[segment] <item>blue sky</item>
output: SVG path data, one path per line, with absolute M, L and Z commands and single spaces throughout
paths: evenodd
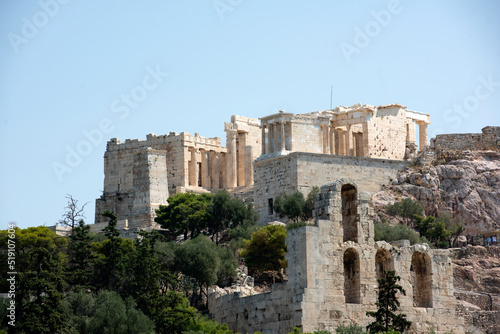
M 329 109 L 331 86 L 333 90 L 333 105 L 371 104 L 376 105 L 399 103 L 432 116 L 428 134 L 475 132 L 488 125 L 500 125 L 500 1 L 333 1 L 329 0 L 307 1 L 212 0 L 196 1 L 104 1 L 42 0 L 38 1 L 1 1 L 0 11 L 0 229 L 14 221 L 21 227 L 55 224 L 64 212 L 66 194 L 70 194 L 81 203 L 90 202 L 86 208 L 87 223 L 93 222 L 95 200 L 103 189 L 103 156 L 108 139 L 145 138 L 148 133 L 163 134 L 183 131 L 225 139 L 223 125 L 234 114 L 258 118 L 279 111 L 298 113 Z

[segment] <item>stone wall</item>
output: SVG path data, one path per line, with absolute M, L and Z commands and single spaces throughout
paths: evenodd
M 412 324 L 409 333 L 427 333 L 432 330 L 438 333 L 464 333 L 463 320 L 455 316 L 455 298 L 453 294 L 453 277 L 451 261 L 446 250 L 432 250 L 426 245 L 410 246 L 403 242 L 401 247 L 383 242 L 374 242 L 373 215 L 368 193 L 362 193 L 353 179 L 342 179 L 322 187 L 316 204 L 315 225 L 288 230 L 287 241 L 288 281 L 274 287 L 271 293 L 240 298 L 237 294 L 209 298 L 209 309 L 216 319 L 228 323 L 230 328 L 244 333 L 258 331 L 265 333 L 289 333 L 293 327 L 299 327 L 304 331 L 327 330 L 333 332 L 338 325 L 352 321 L 364 327 L 374 320 L 365 313 L 376 309 L 378 278 L 382 277 L 385 270 L 394 270 L 401 278 L 401 283 L 407 294 L 397 296 L 401 304 L 399 312 L 405 313 Z
M 382 185 L 390 184 L 392 178 L 396 177 L 398 171 L 404 169 L 409 163 L 402 161 L 342 156 L 297 152 L 293 152 L 287 155 L 268 155 L 254 162 L 255 175 L 254 196 L 254 207 L 260 213 L 260 224 L 279 219 L 278 215 L 272 210 L 272 204 L 277 197 L 286 194 L 290 194 L 298 190 L 306 196 L 314 186 L 318 186 L 346 177 L 350 178 L 356 181 L 361 190 L 372 194 L 380 189 Z
M 432 139 L 431 146 L 433 148 L 439 153 L 447 151 L 481 150 L 493 150 L 497 151 L 500 150 L 500 127 L 496 126 L 489 126 L 482 129 L 482 133 L 454 134 L 441 134 Z
M 100 213 L 109 210 L 115 213 L 119 220 L 128 220 L 131 228 L 155 227 L 154 218 L 154 210 L 160 205 L 166 205 L 168 196 L 187 191 L 198 192 L 205 192 L 226 187 L 226 149 L 222 147 L 220 138 L 208 138 L 202 137 L 197 134 L 179 133 L 172 132 L 168 135 L 158 136 L 150 133 L 145 140 L 127 140 L 122 144 L 118 138 L 111 139 L 108 143 L 104 158 L 104 194 L 96 201 L 95 222 L 99 223 L 103 221 Z

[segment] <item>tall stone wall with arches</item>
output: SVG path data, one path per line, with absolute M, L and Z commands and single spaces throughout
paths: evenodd
M 306 332 L 321 330 L 334 331 L 339 324 L 354 322 L 366 327 L 374 319 L 366 316 L 366 312 L 376 310 L 378 279 L 384 276 L 385 271 L 394 270 L 401 279 L 400 283 L 406 291 L 406 295 L 399 294 L 398 298 L 401 304 L 399 312 L 405 313 L 412 324 L 409 333 L 426 333 L 432 331 L 439 333 L 464 333 L 464 320 L 455 316 L 455 298 L 453 294 L 453 278 L 451 261 L 446 250 L 432 250 L 426 245 L 411 245 L 407 242 L 401 242 L 397 245 L 374 241 L 373 214 L 369 194 L 360 191 L 355 181 L 351 179 L 341 179 L 323 186 L 317 200 L 314 225 L 289 230 L 287 238 L 288 282 L 273 287 L 273 292 L 245 297 L 234 294 L 210 298 L 209 309 L 217 319 L 228 324 L 231 329 L 242 333 L 258 331 L 265 333 L 290 333 L 295 326 Z

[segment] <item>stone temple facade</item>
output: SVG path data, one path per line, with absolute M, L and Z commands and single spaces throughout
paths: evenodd
M 384 271 L 393 270 L 401 277 L 400 283 L 406 291 L 406 295 L 397 295 L 401 305 L 398 312 L 405 313 L 412 324 L 409 333 L 428 333 L 432 331 L 439 333 L 464 333 L 463 318 L 456 318 L 452 263 L 446 250 L 432 250 L 426 245 L 409 246 L 409 242 L 396 245 L 374 241 L 373 210 L 369 205 L 370 194 L 362 191 L 353 179 L 341 179 L 323 186 L 316 205 L 314 225 L 288 230 L 287 243 L 288 279 L 285 283 L 273 285 L 271 292 L 243 297 L 239 292 L 223 295 L 209 294 L 209 310 L 216 319 L 228 324 L 229 328 L 242 333 L 260 331 L 264 334 L 283 334 L 291 332 L 294 327 L 300 327 L 305 333 L 317 330 L 327 330 L 333 332 L 338 325 L 353 322 L 366 326 L 375 319 L 366 315 L 366 311 L 376 311 L 378 279 L 384 276 Z
M 356 104 L 350 107 L 340 107 L 330 110 L 301 114 L 293 114 L 281 112 L 257 119 L 233 115 L 230 122 L 225 123 L 226 147 L 222 146 L 220 138 L 206 138 L 197 134 L 175 133 L 159 136 L 150 133 L 145 140 L 127 140 L 123 142 L 116 138 L 109 140 L 104 157 L 104 193 L 96 202 L 96 215 L 93 230 L 97 231 L 105 225 L 100 213 L 110 209 L 117 214 L 119 228 L 123 230 L 150 229 L 158 228 L 154 222 L 155 210 L 162 204 L 167 204 L 168 196 L 184 192 L 200 193 L 226 189 L 236 195 L 246 194 L 246 198 L 253 200 L 263 223 L 279 219 L 273 210 L 273 201 L 278 196 L 298 190 L 307 194 L 313 186 L 319 186 L 343 177 L 350 177 L 356 180 L 363 191 L 374 192 L 396 175 L 397 171 L 405 167 L 417 148 L 417 127 L 419 135 L 418 142 L 421 148 L 427 145 L 427 126 L 430 122 L 428 114 L 412 111 L 399 104 L 376 106 Z

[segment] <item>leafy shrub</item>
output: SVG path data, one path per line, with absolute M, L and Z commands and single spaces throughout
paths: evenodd
M 375 241 L 382 241 L 391 242 L 399 240 L 406 239 L 410 241 L 411 245 L 416 244 L 423 243 L 431 244 L 425 237 L 420 237 L 418 233 L 411 228 L 407 226 L 401 224 L 393 225 L 386 223 L 379 223 L 374 225 L 375 235 L 374 237 Z

